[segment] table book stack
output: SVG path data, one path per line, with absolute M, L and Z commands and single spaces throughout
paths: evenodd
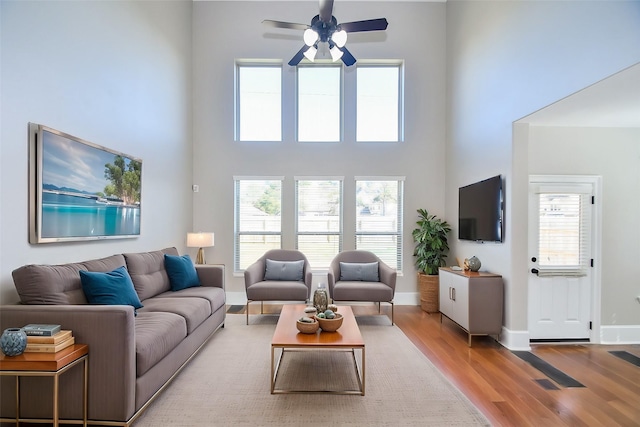
M 62 330 L 60 325 L 36 324 L 30 324 L 23 327 L 27 337 L 27 344 L 25 352 L 55 353 L 64 349 L 74 344 L 75 340 L 71 330 Z

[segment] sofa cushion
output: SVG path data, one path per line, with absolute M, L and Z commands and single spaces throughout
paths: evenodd
M 266 263 L 264 280 L 302 281 L 303 279 L 304 260 L 290 261 L 282 261 L 272 260 L 267 258 L 265 261 Z
M 164 255 L 165 267 L 170 281 L 171 291 L 177 291 L 192 287 L 200 286 L 200 281 L 194 265 L 189 255 L 177 256 L 166 254 Z
M 186 320 L 181 316 L 173 313 L 163 312 L 146 312 L 140 311 L 135 321 L 136 361 L 136 374 L 138 378 L 145 373 L 180 344 L 187 334 Z
M 164 254 L 178 255 L 177 248 L 167 248 L 159 251 L 136 253 L 126 253 L 124 256 L 128 270 L 139 298 L 143 301 L 161 293 L 170 290 L 170 283 L 164 263 Z
M 83 291 L 79 274 L 80 270 L 107 272 L 126 265 L 124 257 L 119 254 L 99 259 L 76 263 L 71 263 L 59 265 L 25 265 L 12 272 L 15 287 L 23 304 L 86 304 L 87 301 Z
M 106 305 L 130 305 L 137 309 L 142 308 L 142 306 L 126 268 L 122 266 L 110 272 L 90 272 L 82 270 L 79 273 L 83 290 L 87 299 L 90 304 Z
M 379 276 L 378 269 L 379 267 L 378 262 L 366 263 L 354 263 L 340 262 L 340 281 L 356 281 L 379 282 Z
M 211 306 L 208 300 L 201 298 L 194 297 L 174 298 L 161 298 L 155 297 L 144 301 L 144 308 L 139 312 L 162 312 L 173 313 L 181 316 L 185 319 L 187 328 L 187 333 L 190 334 L 212 314 Z
M 211 313 L 215 313 L 219 309 L 225 305 L 225 292 L 222 288 L 207 286 L 202 286 L 198 287 L 194 287 L 185 289 L 178 291 L 171 291 L 163 293 L 153 298 L 153 299 L 168 298 L 180 298 L 184 297 L 201 298 L 209 301 Z

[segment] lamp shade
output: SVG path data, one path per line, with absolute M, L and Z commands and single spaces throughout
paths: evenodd
M 341 30 L 333 33 L 331 37 L 332 41 L 334 41 L 337 46 L 341 48 L 345 46 L 347 39 L 347 32 L 343 30 Z
M 187 247 L 214 247 L 214 232 L 198 232 L 196 233 L 188 233 L 187 238 Z

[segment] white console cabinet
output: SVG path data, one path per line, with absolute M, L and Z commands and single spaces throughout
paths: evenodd
M 455 271 L 448 268 L 440 268 L 439 273 L 440 308 L 441 316 L 445 316 L 455 322 L 468 333 L 468 345 L 471 346 L 472 335 L 500 335 L 503 323 L 503 281 L 500 275 L 482 272 L 460 271 Z

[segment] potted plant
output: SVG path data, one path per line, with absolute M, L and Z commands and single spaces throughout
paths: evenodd
M 451 229 L 448 223 L 430 214 L 425 209 L 418 209 L 419 219 L 417 222 L 417 228 L 413 230 L 412 235 L 416 246 L 413 254 L 416 259 L 415 263 L 418 270 L 418 280 L 421 298 L 421 307 L 424 311 L 431 312 L 439 312 L 439 267 L 445 265 L 446 252 L 449 250 L 447 236 Z

